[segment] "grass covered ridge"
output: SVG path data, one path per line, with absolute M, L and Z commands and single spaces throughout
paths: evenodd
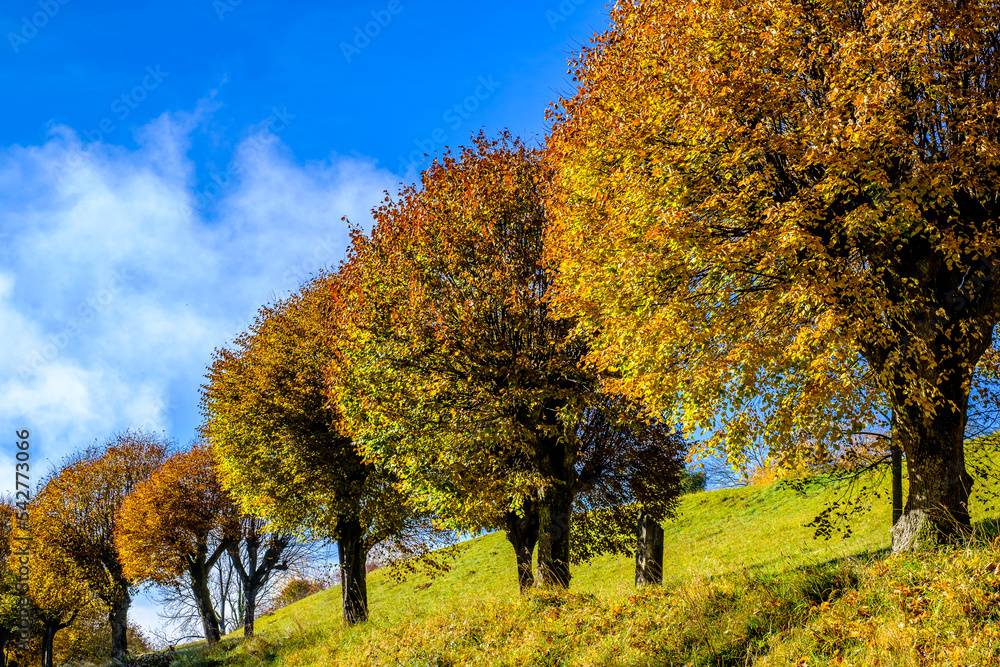
M 575 568 L 571 592 L 539 591 L 522 599 L 518 596 L 512 551 L 501 534 L 472 539 L 447 574 L 433 581 L 418 575 L 399 584 L 378 570 L 368 578 L 372 621 L 354 628 L 341 627 L 338 588 L 323 591 L 258 621 L 258 637 L 245 643 L 235 635 L 210 652 L 202 647 L 183 650 L 175 664 L 193 667 L 288 665 L 799 665 L 1000 665 L 1000 644 L 993 628 L 1000 610 L 1000 552 L 993 546 L 941 554 L 885 558 L 890 520 L 888 506 L 856 520 L 850 539 L 815 540 L 806 525 L 841 489 L 810 486 L 804 495 L 780 485 L 694 494 L 683 499 L 678 518 L 666 524 L 665 586 L 640 590 L 632 586 L 633 560 L 625 557 L 605 557 Z

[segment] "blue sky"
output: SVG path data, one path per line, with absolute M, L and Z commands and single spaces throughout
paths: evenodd
M 280 136 L 299 161 L 325 159 L 332 153 L 373 157 L 381 167 L 399 171 L 400 160 L 442 128 L 449 142 L 462 140 L 473 127 L 506 128 L 531 136 L 543 130 L 542 113 L 555 91 L 570 91 L 566 55 L 606 23 L 604 3 L 581 0 L 538 2 L 470 3 L 404 0 L 351 3 L 281 3 L 258 0 L 190 0 L 119 3 L 77 0 L 5 1 L 0 48 L 0 85 L 16 94 L 0 113 L 3 144 L 33 145 L 45 141 L 53 125 L 62 124 L 117 145 L 134 146 L 133 131 L 166 111 L 192 110 L 201 99 L 213 98 L 215 110 L 191 138 L 200 179 L 215 166 L 225 166 L 231 152 L 251 128 L 267 119 L 273 108 L 286 108 L 294 118 Z M 465 119 L 444 115 L 478 91 L 482 99 L 469 104 Z M 111 120 L 112 132 L 99 130 L 104 119 Z M 497 85 L 481 89 L 481 77 Z
M 364 225 L 384 192 L 416 179 L 422 154 L 462 143 L 480 128 L 491 134 L 504 127 L 528 139 L 542 138 L 546 104 L 573 89 L 566 59 L 608 22 L 606 4 L 589 0 L 483 3 L 382 0 L 348 3 L 282 3 L 266 0 L 160 0 L 132 3 L 95 0 L 7 0 L 0 11 L 0 84 L 6 92 L 0 114 L 0 423 L 12 446 L 0 448 L 0 473 L 13 489 L 13 432 L 31 429 L 34 477 L 74 449 L 128 426 L 152 428 L 186 444 L 198 426 L 198 387 L 213 350 L 243 330 L 261 303 L 285 295 L 320 267 L 341 259 L 347 238 L 342 215 Z

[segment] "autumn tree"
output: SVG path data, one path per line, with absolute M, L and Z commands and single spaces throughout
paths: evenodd
M 573 322 L 551 316 L 547 303 L 550 280 L 540 263 L 545 215 L 535 184 L 541 173 L 535 152 L 508 136 L 493 142 L 481 136 L 458 155 L 447 154 L 422 173 L 420 187 L 409 187 L 374 211 L 376 225 L 368 237 L 356 230 L 344 273 L 349 288 L 342 291 L 348 334 L 332 383 L 352 433 L 369 456 L 392 461 L 407 482 L 456 528 L 482 520 L 476 508 L 490 509 L 505 501 L 522 516 L 526 505 L 538 518 L 538 583 L 567 586 L 570 579 L 570 529 L 578 451 L 572 431 L 596 386 L 596 378 L 578 367 L 585 345 L 569 334 Z M 529 551 L 514 543 L 519 562 Z M 432 469 L 436 476 L 429 480 L 422 470 Z
M 580 365 L 587 343 L 571 333 L 573 321 L 552 315 L 549 304 L 552 277 L 542 267 L 542 235 L 547 220 L 537 186 L 545 177 L 536 152 L 507 134 L 494 141 L 480 135 L 457 155 L 446 154 L 423 173 L 420 187 L 409 187 L 374 211 L 376 225 L 369 236 L 355 230 L 338 297 L 343 333 L 332 341 L 338 351 L 337 363 L 330 366 L 331 386 L 349 429 L 369 457 L 391 462 L 409 491 L 456 530 L 468 531 L 503 526 L 515 551 L 522 590 L 531 583 L 531 554 L 537 538 L 538 564 L 535 582 L 539 585 L 569 585 L 574 507 L 590 493 L 615 506 L 634 502 L 622 491 L 627 485 L 623 478 L 609 479 L 623 470 L 609 446 L 584 438 L 586 409 L 601 402 L 596 374 Z M 666 490 L 677 477 L 663 479 Z M 625 516 L 616 508 L 608 516 Z
M 580 89 L 553 107 L 546 162 L 554 174 L 546 199 L 553 221 L 547 237 L 549 262 L 556 271 L 559 312 L 579 318 L 579 332 L 592 336 L 588 361 L 615 376 L 614 388 L 693 428 L 715 432 L 708 446 L 736 455 L 758 441 L 776 451 L 859 431 L 878 421 L 874 409 L 882 400 L 895 418 L 892 439 L 904 453 L 910 484 L 903 515 L 893 530 L 894 550 L 908 549 L 948 539 L 970 526 L 967 503 L 973 480 L 966 469 L 963 439 L 971 391 L 975 400 L 993 401 L 976 377 L 995 375 L 994 328 L 1000 318 L 1000 288 L 996 276 L 1000 119 L 997 113 L 1000 11 L 993 2 L 940 0 L 740 3 L 724 0 L 693 4 L 633 0 L 615 5 L 612 27 L 581 53 L 574 66 Z
M 7 495 L 0 497 L 0 667 L 6 667 L 8 649 L 19 634 L 21 597 L 23 589 L 18 586 L 17 568 L 10 562 L 13 552 L 19 548 L 15 546 L 16 517 L 20 515 L 13 498 Z
M 586 410 L 577 430 L 579 446 L 578 469 L 574 492 L 574 521 L 571 532 L 571 561 L 577 564 L 605 554 L 626 555 L 636 553 L 636 584 L 662 583 L 664 534 L 661 523 L 674 516 L 683 488 L 687 443 L 673 427 L 616 397 L 602 397 L 599 402 Z
M 177 586 L 186 580 L 196 601 L 207 645 L 213 645 L 221 639 L 219 622 L 208 586 L 210 571 L 239 539 L 239 509 L 217 479 L 212 455 L 207 446 L 200 444 L 187 451 L 175 454 L 122 502 L 115 539 L 125 576 L 134 581 L 151 583 L 162 586 Z
M 79 569 L 72 560 L 46 540 L 32 538 L 29 557 L 28 595 L 33 620 L 40 631 L 41 660 L 43 667 L 52 667 L 55 661 L 54 649 L 57 633 L 71 626 L 83 611 L 100 607 L 100 603 L 88 586 Z M 26 515 L 24 535 L 29 536 L 41 534 L 39 523 L 44 516 L 35 512 L 35 503 L 31 502 L 26 513 L 19 513 L 22 518 Z M 16 571 L 19 561 L 12 552 L 9 566 Z M 44 493 L 44 485 L 39 495 Z
M 32 569 L 30 579 L 30 592 L 34 618 L 41 627 L 41 655 L 43 667 L 52 667 L 54 663 L 54 649 L 57 633 L 72 626 L 82 611 L 98 605 L 96 598 L 87 587 L 73 564 L 60 554 L 37 546 L 32 555 Z
M 104 445 L 89 448 L 71 457 L 47 479 L 32 506 L 33 538 L 51 548 L 53 553 L 69 561 L 92 592 L 106 605 L 111 633 L 111 656 L 120 659 L 127 653 L 128 612 L 136 581 L 127 574 L 115 540 L 122 503 L 163 463 L 169 444 L 158 436 L 142 431 L 126 430 L 108 439 Z
M 286 301 L 262 308 L 253 326 L 228 348 L 217 351 L 202 394 L 203 436 L 212 444 L 224 485 L 237 496 L 246 514 L 264 518 L 271 530 L 295 532 L 337 542 L 342 584 L 343 619 L 350 624 L 368 619 L 366 563 L 369 552 L 377 546 L 392 543 L 402 555 L 414 553 L 407 538 L 419 532 L 421 524 L 398 489 L 393 475 L 380 464 L 363 460 L 352 439 L 341 431 L 339 414 L 327 405 L 325 371 L 332 358 L 328 342 L 327 295 L 336 276 L 323 276 Z
M 276 572 L 287 570 L 290 562 L 299 558 L 303 553 L 302 545 L 297 543 L 293 534 L 287 531 L 273 531 L 268 529 L 266 523 L 258 517 L 244 516 L 240 520 L 239 534 L 241 539 L 229 546 L 230 561 L 238 576 L 243 595 L 243 618 L 244 636 L 249 637 L 254 635 L 254 626 L 260 595 Z

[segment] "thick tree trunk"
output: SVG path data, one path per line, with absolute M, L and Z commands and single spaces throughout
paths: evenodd
M 644 512 L 640 512 L 637 523 L 637 536 L 635 582 L 636 587 L 647 585 L 661 585 L 663 578 L 663 554 L 664 532 L 659 523 L 651 516 Z
M 539 472 L 552 483 L 548 487 L 540 489 L 538 495 L 538 506 L 539 528 L 537 568 L 535 586 L 568 587 L 571 579 L 570 566 L 570 531 L 573 502 L 573 493 L 576 479 L 575 458 L 575 446 L 563 437 L 546 439 L 540 446 L 543 450 L 538 453 Z
M 192 593 L 196 601 L 198 612 L 200 616 L 207 645 L 211 646 L 219 642 L 221 638 L 219 620 L 212 603 L 208 582 L 208 570 L 203 557 L 190 566 L 191 585 Z
M 504 519 L 506 536 L 513 547 L 515 554 L 520 592 L 524 593 L 533 586 L 534 579 L 532 567 L 532 555 L 538 539 L 538 510 L 534 499 L 527 499 L 522 507 L 523 517 L 512 511 L 507 512 Z
M 968 398 L 968 385 L 962 382 L 964 374 L 950 369 L 940 369 L 939 392 L 955 406 L 939 405 L 933 414 L 918 405 L 907 405 L 903 396 L 896 397 L 894 408 L 897 424 L 898 445 L 905 454 L 909 481 L 907 499 L 902 515 L 892 530 L 892 549 L 894 553 L 930 548 L 953 541 L 971 529 L 967 504 L 974 479 L 966 472 L 964 453 L 964 436 Z
M 113 600 L 109 606 L 109 623 L 111 631 L 111 657 L 115 659 L 124 659 L 128 649 L 127 644 L 128 610 L 131 603 L 131 599 L 126 590 L 122 590 L 117 598 Z
M 339 527 L 338 551 L 341 579 L 343 618 L 345 624 L 350 625 L 366 621 L 368 617 L 368 608 L 366 578 L 367 550 L 364 543 L 364 530 L 356 518 L 341 520 Z

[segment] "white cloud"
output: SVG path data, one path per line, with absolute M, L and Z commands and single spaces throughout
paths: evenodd
M 369 160 L 334 156 L 325 161 L 300 164 L 268 127 L 261 127 L 241 145 L 207 209 L 199 208 L 188 138 L 207 111 L 190 114 L 165 114 L 137 132 L 137 149 L 103 144 L 82 144 L 71 128 L 57 127 L 44 145 L 0 147 L 0 408 L 0 427 L 12 436 L 14 429 L 32 428 L 34 454 L 55 461 L 74 449 L 128 426 L 149 426 L 184 442 L 194 436 L 199 385 L 213 349 L 238 334 L 264 301 L 287 294 L 318 269 L 338 262 L 349 240 L 342 215 L 365 224 L 385 189 L 395 189 L 398 177 Z M 13 487 L 13 470 L 4 465 L 2 486 Z M 0 461 L 7 458 L 0 437 Z
M 300 165 L 267 126 L 259 129 L 240 146 L 205 211 L 194 188 L 195 164 L 188 158 L 189 136 L 210 109 L 204 107 L 191 114 L 165 114 L 138 132 L 136 150 L 102 144 L 82 144 L 73 130 L 58 126 L 44 145 L 0 149 L 0 371 L 0 487 L 14 490 L 14 430 L 32 430 L 32 474 L 35 481 L 67 453 L 126 427 L 145 427 L 187 442 L 197 421 L 198 387 L 213 351 L 245 327 L 262 303 L 293 290 L 318 269 L 338 262 L 349 240 L 342 215 L 362 225 L 370 222 L 369 210 L 399 178 L 366 159 L 337 157 Z M 158 627 L 157 607 L 145 594 L 136 601 L 131 617 L 147 629 Z

